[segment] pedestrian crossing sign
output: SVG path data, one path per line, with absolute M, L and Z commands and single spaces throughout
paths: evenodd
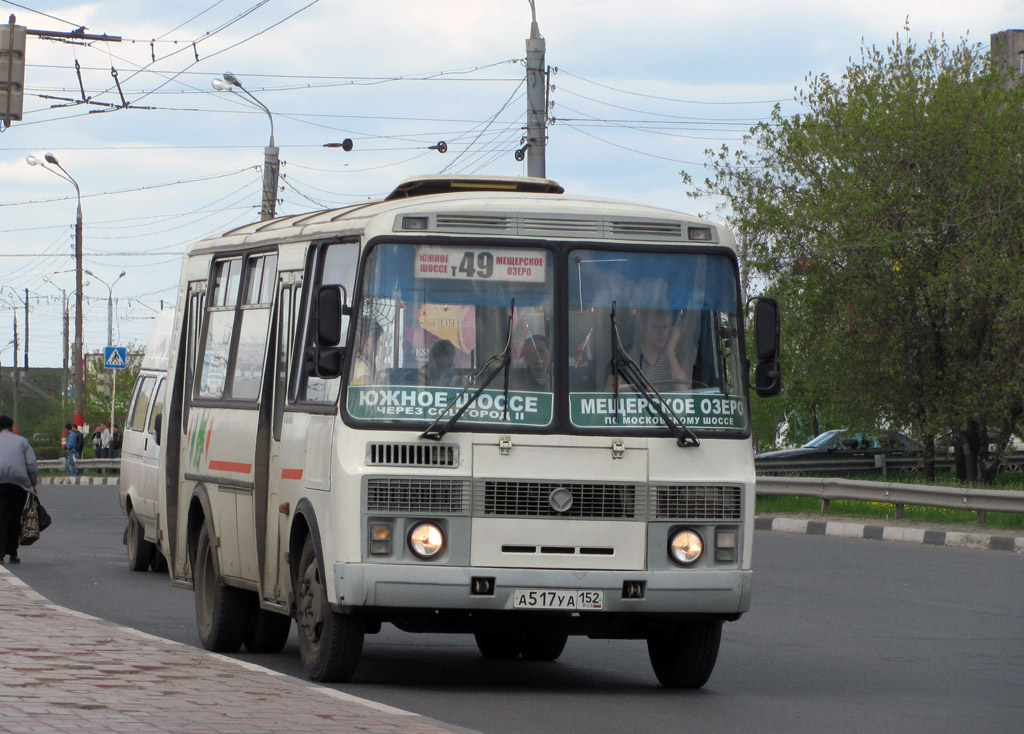
M 104 367 L 110 369 L 125 369 L 127 365 L 126 362 L 126 347 L 109 347 L 105 347 L 104 360 Z

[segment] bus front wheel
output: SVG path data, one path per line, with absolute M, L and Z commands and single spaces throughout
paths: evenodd
M 482 656 L 489 659 L 500 659 L 509 660 L 517 658 L 521 653 L 523 646 L 523 635 L 514 633 L 475 633 L 475 640 Z
M 522 656 L 528 660 L 550 662 L 558 659 L 565 647 L 569 635 L 564 632 L 553 631 L 549 632 L 528 633 L 523 637 Z
M 213 652 L 236 653 L 241 646 L 253 612 L 248 592 L 226 585 L 221 581 L 215 553 L 205 522 L 200 531 L 196 548 L 194 580 L 196 616 L 199 635 L 204 648 Z
M 656 676 L 662 685 L 669 688 L 696 689 L 702 687 L 710 677 L 717 660 L 721 637 L 722 621 L 704 622 L 678 622 L 668 628 L 652 632 L 647 639 L 649 657 Z
M 325 581 L 322 577 L 312 537 L 307 537 L 301 553 L 296 578 L 296 617 L 301 657 L 308 676 L 317 682 L 348 682 L 353 675 L 361 655 L 365 629 L 364 618 L 359 614 L 341 614 L 333 611 L 328 604 Z

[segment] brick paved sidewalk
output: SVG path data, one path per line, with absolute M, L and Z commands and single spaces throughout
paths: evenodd
M 247 663 L 163 639 L 58 606 L 39 595 L 4 568 L 0 566 L 0 732 L 199 732 L 252 734 L 260 732 L 363 732 L 367 734 L 427 734 L 467 731 L 414 714 L 302 681 Z

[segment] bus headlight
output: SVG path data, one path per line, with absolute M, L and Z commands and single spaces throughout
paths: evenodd
M 688 529 L 680 529 L 671 536 L 669 544 L 670 557 L 676 562 L 682 565 L 690 565 L 697 561 L 703 553 L 704 548 L 701 536 L 695 531 Z
M 444 535 L 440 527 L 432 522 L 421 522 L 411 529 L 408 536 L 408 545 L 415 555 L 423 559 L 430 559 L 435 557 L 443 550 L 445 542 Z

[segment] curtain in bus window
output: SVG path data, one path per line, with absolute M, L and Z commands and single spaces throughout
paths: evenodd
M 235 314 L 234 310 L 210 312 L 208 318 L 207 337 L 203 355 L 203 362 L 200 376 L 198 398 L 218 399 L 224 396 L 232 332 Z

